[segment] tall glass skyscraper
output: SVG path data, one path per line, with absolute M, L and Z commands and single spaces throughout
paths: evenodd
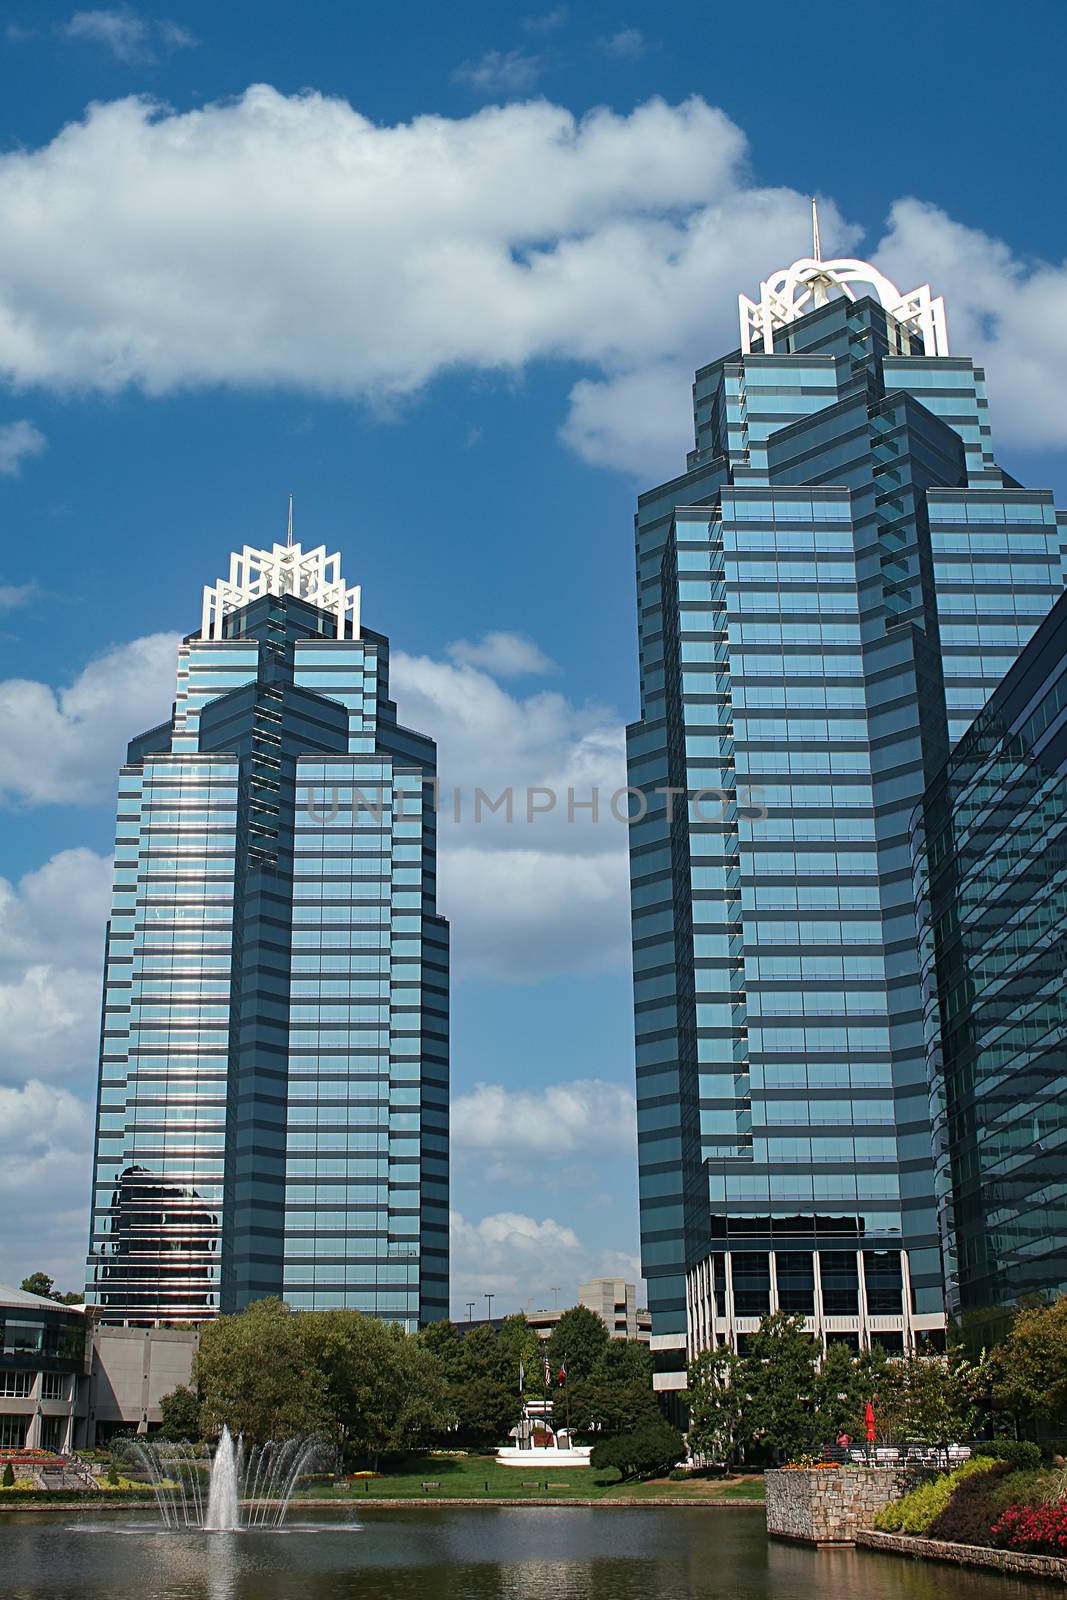
M 628 730 L 629 784 L 642 793 L 630 833 L 642 1244 L 661 1390 L 683 1388 L 686 1357 L 713 1343 L 743 1344 L 768 1310 L 796 1311 L 819 1338 L 898 1349 L 939 1341 L 946 1326 L 908 824 L 925 788 L 1064 586 L 1061 539 L 1049 493 L 1022 488 L 994 462 L 983 372 L 966 356 L 949 356 L 944 309 L 926 287 L 904 296 L 868 263 L 819 260 L 819 250 L 763 283 L 758 303 L 741 296 L 741 347 L 697 372 L 694 390 L 696 444 L 683 475 L 641 496 L 636 519 L 642 719 Z
M 436 750 L 431 739 L 400 727 L 388 688 L 388 641 L 360 626 L 359 591 L 345 586 L 338 556 L 290 543 L 233 555 L 229 579 L 204 591 L 202 625 L 178 649 L 176 701 L 169 721 L 133 740 L 120 775 L 114 885 L 108 930 L 87 1299 L 107 1322 L 198 1320 L 277 1294 L 298 1309 L 350 1307 L 411 1326 L 448 1315 L 448 929 L 436 910 Z
M 959 743 L 916 814 L 914 836 L 938 1186 L 949 1308 L 980 1343 L 1020 1304 L 1067 1293 L 1067 986 L 1067 593 L 1045 619 L 997 691 Z

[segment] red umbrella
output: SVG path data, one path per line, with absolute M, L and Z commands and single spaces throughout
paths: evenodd
M 873 1443 L 876 1439 L 876 1430 L 874 1409 L 872 1403 L 868 1400 L 865 1410 L 866 1438 L 868 1443 Z

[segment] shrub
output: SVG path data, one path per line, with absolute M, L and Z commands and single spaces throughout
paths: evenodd
M 998 1461 L 985 1473 L 973 1474 L 958 1485 L 947 1505 L 932 1522 L 928 1531 L 931 1538 L 963 1544 L 990 1545 L 992 1527 L 1002 1509 L 1000 1490 L 1011 1469 L 1008 1463 Z
M 1012 1504 L 1003 1511 L 991 1530 L 993 1541 L 996 1547 L 1035 1553 L 1063 1555 L 1067 1550 L 1067 1503 L 1060 1501 L 1056 1503 L 1036 1506 Z
M 1024 1470 L 1037 1469 L 1041 1463 L 1041 1449 L 1035 1442 L 1028 1440 L 996 1439 L 980 1443 L 974 1446 L 974 1454 L 1007 1463 L 1012 1468 Z
M 668 1475 L 669 1479 L 676 1482 L 687 1481 L 691 1475 L 688 1469 L 679 1467 L 673 1467 Z
M 994 1464 L 990 1458 L 972 1457 L 951 1472 L 939 1476 L 924 1483 L 898 1501 L 892 1503 L 875 1515 L 874 1525 L 878 1530 L 889 1532 L 901 1532 L 908 1535 L 925 1535 L 933 1522 L 947 1506 L 958 1484 L 974 1475 L 991 1471 Z
M 685 1452 L 685 1442 L 679 1431 L 662 1419 L 645 1423 L 629 1433 L 598 1441 L 591 1454 L 591 1466 L 597 1471 L 615 1467 L 623 1478 L 651 1476 L 667 1472 Z
M 10 1461 L 5 1464 L 2 1482 L 4 1488 L 12 1488 L 15 1484 L 15 1475 Z

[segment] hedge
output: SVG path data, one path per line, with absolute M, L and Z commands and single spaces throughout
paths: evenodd
M 922 1535 L 927 1533 L 935 1519 L 945 1510 L 958 1484 L 975 1474 L 987 1473 L 993 1469 L 994 1463 L 990 1457 L 973 1456 L 958 1467 L 925 1483 L 901 1499 L 890 1504 L 877 1513 L 874 1520 L 875 1529 L 886 1532 L 899 1532 L 909 1535 Z

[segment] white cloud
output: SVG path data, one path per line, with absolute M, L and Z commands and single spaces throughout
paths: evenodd
M 602 48 L 610 58 L 618 60 L 638 60 L 646 53 L 648 46 L 644 35 L 639 29 L 632 27 L 625 27 L 602 41 Z
M 545 13 L 526 17 L 522 19 L 521 26 L 527 32 L 537 34 L 544 34 L 557 31 L 566 25 L 569 20 L 569 8 L 565 5 L 559 5 Z
M 540 74 L 540 57 L 516 50 L 505 52 L 490 49 L 478 59 L 464 62 L 452 74 L 453 82 L 465 85 L 480 94 L 488 96 L 499 94 L 507 96 L 527 92 L 534 87 Z
M 623 117 L 601 109 L 580 120 L 544 101 L 485 109 L 467 118 L 421 117 L 406 125 L 379 128 L 342 101 L 311 93 L 288 98 L 261 84 L 234 101 L 178 114 L 135 97 L 95 106 L 42 149 L 0 155 L 0 211 L 5 223 L 0 262 L 0 369 L 16 382 L 115 390 L 131 383 L 155 394 L 194 384 L 278 385 L 378 402 L 417 391 L 440 371 L 456 367 L 510 372 L 533 360 L 559 358 L 606 372 L 633 370 L 720 340 L 734 320 L 738 282 L 756 281 L 789 238 L 806 238 L 808 201 L 787 191 L 748 191 L 738 186 L 745 138 L 723 113 L 694 98 L 675 108 L 654 100 Z M 65 246 L 78 237 L 77 260 Z
M 581 457 L 592 464 L 623 469 L 648 482 L 683 471 L 685 450 L 692 448 L 693 423 L 691 394 L 692 370 L 679 362 L 658 364 L 603 380 L 582 379 L 571 390 L 569 414 L 559 433 L 563 439 Z
M 0 746 L 0 796 L 25 802 L 74 804 L 97 801 L 113 793 L 128 738 L 159 723 L 168 715 L 173 695 L 177 635 L 156 634 L 116 647 L 88 665 L 68 688 L 57 690 L 39 681 L 22 679 L 0 680 L 0 718 L 5 734 Z
M 113 391 L 132 384 L 154 395 L 192 385 L 279 386 L 366 401 L 384 410 L 450 368 L 511 374 L 534 361 L 561 360 L 580 367 L 562 437 L 591 462 L 653 476 L 677 472 L 692 441 L 685 396 L 693 367 L 737 344 L 736 296 L 808 246 L 808 196 L 751 184 L 742 130 L 698 97 L 673 107 L 654 99 L 623 116 L 600 108 L 581 119 L 543 100 L 484 109 L 468 117 L 425 116 L 397 126 L 377 126 L 344 101 L 256 85 L 234 100 L 180 113 L 134 97 L 94 106 L 42 148 L 0 155 L 0 371 L 15 383 Z M 948 299 L 952 345 L 988 362 L 1000 437 L 1013 444 L 1055 444 L 1066 439 L 1067 267 L 1023 262 L 1005 245 L 911 199 L 895 204 L 885 238 L 866 247 L 906 287 L 929 278 Z M 469 78 L 518 93 L 536 58 L 517 51 L 466 64 Z M 824 249 L 853 251 L 862 241 L 827 199 L 821 207 Z
M 615 969 L 625 963 L 628 937 L 626 830 L 610 811 L 610 799 L 626 784 L 623 731 L 614 714 L 599 706 L 578 707 L 560 693 L 511 694 L 486 673 L 474 667 L 401 654 L 392 657 L 392 688 L 404 723 L 429 731 L 437 741 L 443 810 L 439 820 L 439 904 L 451 921 L 455 969 L 491 977 L 525 980 L 556 973 Z M 582 806 L 595 788 L 601 797 L 598 821 Z M 505 805 L 493 813 L 488 806 L 509 789 L 512 795 L 511 821 Z M 568 791 L 573 791 L 574 810 L 568 814 Z M 477 790 L 487 797 L 476 809 Z
M 154 60 L 158 46 L 171 50 L 195 47 L 198 41 L 188 30 L 175 22 L 144 17 L 128 5 L 77 11 L 58 29 L 61 34 L 71 40 L 98 44 L 109 50 L 117 59 L 128 65 L 148 64 Z
M 631 1155 L 636 1148 L 636 1116 L 634 1095 L 627 1087 L 598 1079 L 585 1079 L 527 1090 L 512 1090 L 497 1084 L 479 1084 L 471 1091 L 453 1098 L 450 1113 L 451 1138 L 456 1151 L 488 1151 L 562 1159 L 588 1150 L 621 1150 Z
M 391 658 L 391 689 L 405 724 L 429 731 L 438 743 L 442 790 L 461 788 L 460 842 L 484 848 L 551 848 L 557 850 L 611 852 L 625 849 L 624 830 L 608 814 L 608 799 L 626 781 L 623 727 L 615 712 L 596 704 L 577 705 L 560 692 L 542 690 L 526 695 L 513 694 L 485 672 L 474 667 L 399 652 Z M 493 799 L 506 787 L 514 790 L 514 821 L 506 822 L 503 812 L 474 821 L 474 790 L 479 787 Z M 566 790 L 573 787 L 576 801 L 586 798 L 594 785 L 604 794 L 601 820 L 594 825 L 586 813 L 577 813 L 573 823 L 567 817 Z M 536 787 L 550 788 L 559 798 L 555 808 L 526 822 L 527 792 Z M 457 823 L 441 818 L 450 828 L 450 843 L 456 843 Z
M 52 1276 L 61 1290 L 84 1288 L 94 1109 L 65 1089 L 32 1080 L 17 1088 L 0 1087 L 0 1280 L 17 1284 L 33 1270 L 42 1269 Z
M 475 1316 L 486 1315 L 485 1293 L 493 1293 L 493 1315 L 506 1314 L 523 1306 L 540 1307 L 550 1302 L 550 1290 L 559 1289 L 561 1307 L 576 1303 L 579 1283 L 595 1276 L 622 1275 L 633 1281 L 641 1278 L 637 1256 L 614 1250 L 598 1250 L 584 1245 L 574 1229 L 551 1218 L 539 1220 L 520 1213 L 503 1211 L 469 1222 L 460 1212 L 451 1213 L 451 1292 L 454 1317 L 465 1318 L 467 1301 L 475 1301 Z
M 38 587 L 34 582 L 22 585 L 12 585 L 0 584 L 0 613 L 5 613 L 22 607 L 31 603 L 38 593 Z
M 86 848 L 61 851 L 39 868 L 24 875 L 17 885 L 0 877 L 0 1033 L 5 1045 L 0 1057 L 0 1079 L 18 1080 L 28 1074 L 36 1076 L 90 1076 L 95 1064 L 99 1026 L 103 945 L 111 878 L 111 861 Z
M 480 667 L 494 677 L 511 677 L 529 675 L 543 675 L 558 672 L 558 666 L 532 641 L 526 637 L 512 632 L 496 631 L 485 634 L 477 643 L 459 639 L 447 647 L 447 653 L 457 664 Z
M 955 222 L 939 208 L 914 199 L 902 199 L 892 207 L 888 230 L 873 257 L 903 291 L 928 281 L 946 300 L 950 350 L 973 356 L 986 365 L 994 440 L 1020 449 L 1064 446 L 1067 434 L 1067 263 L 1023 262 L 1004 241 Z
M 27 420 L 21 419 L 12 423 L 0 425 L 0 475 L 16 477 L 20 475 L 23 460 L 42 453 L 46 447 L 46 439 L 43 433 Z
M 549 976 L 624 969 L 629 947 L 629 908 L 625 837 L 621 827 L 617 829 L 619 848 L 616 852 L 554 852 L 550 850 L 452 847 L 446 825 L 442 827 L 439 869 L 441 910 L 452 922 L 453 963 L 455 971 L 508 981 L 532 981 Z

